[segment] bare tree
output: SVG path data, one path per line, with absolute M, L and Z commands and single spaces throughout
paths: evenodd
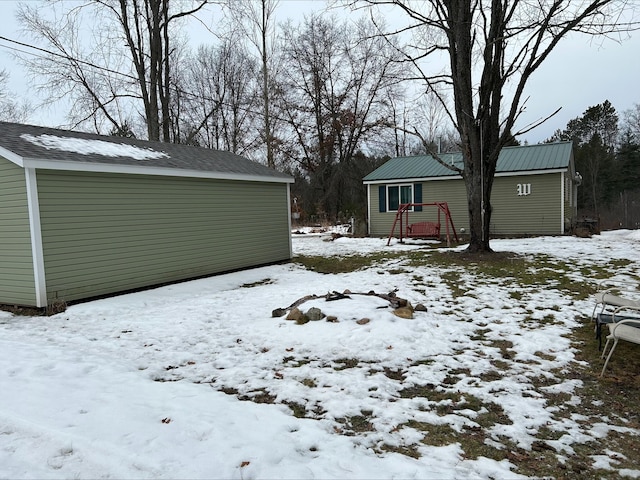
M 246 38 L 256 48 L 260 58 L 261 70 L 261 93 L 263 116 L 262 122 L 263 126 L 262 130 L 263 142 L 266 148 L 267 166 L 275 168 L 275 146 L 274 123 L 276 119 L 273 115 L 274 103 L 274 91 L 272 73 L 275 54 L 276 32 L 274 16 L 279 0 L 233 0 L 227 4 L 228 10 L 235 23 L 241 30 Z
M 24 55 L 20 58 L 33 78 L 41 80 L 37 87 L 45 99 L 41 107 L 50 107 L 59 100 L 66 97 L 70 99 L 70 111 L 68 115 L 74 126 L 92 120 L 97 131 L 101 131 L 101 124 L 104 119 L 113 128 L 119 129 L 126 121 L 120 116 L 122 110 L 120 101 L 123 95 L 114 93 L 122 90 L 126 80 L 123 76 L 109 74 L 103 62 L 94 63 L 94 59 L 84 51 L 81 35 L 83 31 L 81 27 L 82 19 L 79 10 L 74 10 L 60 17 L 55 4 L 44 15 L 37 4 L 21 4 L 16 15 L 25 32 L 36 40 L 45 44 L 43 55 Z M 110 48 L 100 49 L 100 53 L 111 52 Z
M 402 140 L 402 154 L 398 148 L 395 149 L 397 156 L 423 154 L 458 151 L 460 147 L 452 124 L 437 95 L 433 92 L 428 92 L 412 100 L 403 99 L 404 108 L 400 115 L 394 113 L 394 121 L 390 123 L 395 133 L 396 145 Z
M 29 115 L 30 107 L 29 103 L 25 101 L 23 102 L 16 101 L 11 93 L 8 89 L 8 83 L 9 75 L 6 70 L 0 70 L 0 121 L 17 122 L 22 122 L 26 121 Z
M 621 129 L 623 134 L 627 135 L 627 142 L 631 141 L 636 144 L 640 144 L 640 103 L 637 103 L 631 108 L 623 112 L 623 125 Z
M 290 25 L 284 30 L 286 62 L 282 82 L 285 111 L 293 136 L 289 152 L 295 161 L 310 177 L 312 187 L 316 190 L 319 208 L 333 215 L 340 209 L 339 195 L 341 176 L 336 174 L 335 165 L 350 162 L 358 149 L 364 148 L 366 141 L 384 128 L 388 121 L 390 106 L 387 100 L 390 91 L 396 87 L 402 76 L 400 63 L 394 60 L 394 52 L 384 40 L 374 34 L 371 23 L 363 20 L 355 24 L 339 23 L 335 17 L 308 16 L 300 27 Z
M 463 169 L 453 167 L 464 179 L 467 193 L 470 228 L 469 252 L 490 252 L 491 192 L 500 150 L 515 136 L 527 132 L 547 120 L 542 119 L 518 131 L 514 131 L 514 126 L 526 103 L 524 89 L 532 75 L 543 63 L 564 37 L 573 32 L 595 35 L 610 34 L 627 31 L 637 25 L 634 10 L 636 3 L 607 0 L 570 1 L 554 0 L 533 3 L 522 0 L 354 0 L 352 4 L 372 8 L 383 5 L 392 6 L 408 20 L 406 25 L 393 31 L 384 32 L 386 38 L 411 36 L 402 49 L 405 59 L 414 66 L 426 88 L 438 94 L 459 136 L 464 163 Z M 433 72 L 427 72 L 426 59 L 445 59 L 444 69 Z M 448 96 L 440 95 L 441 87 L 448 88 Z
M 103 120 L 118 130 L 131 123 L 131 109 L 137 109 L 136 102 L 142 102 L 141 114 L 145 124 L 147 137 L 152 140 L 171 141 L 171 116 L 172 82 L 177 32 L 181 20 L 201 10 L 210 0 L 184 0 L 172 2 L 168 0 L 91 0 L 62 11 L 60 16 L 48 21 L 54 6 L 65 6 L 60 2 L 49 4 L 44 12 L 35 6 L 23 3 L 18 12 L 18 18 L 24 29 L 36 39 L 42 41 L 47 55 L 33 59 L 24 57 L 24 61 L 32 74 L 46 79 L 42 87 L 50 92 L 53 98 L 71 96 L 73 104 L 71 114 L 72 120 L 77 124 L 91 120 L 98 131 Z M 95 27 L 95 31 L 89 32 L 82 28 L 89 22 Z
M 182 118 L 188 135 L 182 140 L 188 143 L 194 143 L 211 148 L 222 149 L 249 156 L 260 146 L 261 140 L 259 133 L 258 83 L 259 69 L 255 62 L 246 52 L 236 38 L 230 36 L 218 46 L 201 46 L 194 57 L 189 62 L 186 71 L 185 89 L 193 93 L 184 99 L 188 106 Z
M 94 0 L 111 13 L 116 20 L 126 40 L 126 45 L 129 49 L 144 106 L 148 137 L 152 140 L 170 141 L 170 116 L 172 63 L 171 58 L 173 51 L 171 40 L 170 29 L 173 24 L 183 18 L 196 13 L 207 4 L 208 0 L 200 0 L 193 2 L 184 10 L 173 11 L 169 9 L 169 0 L 118 0 L 116 5 L 113 0 Z

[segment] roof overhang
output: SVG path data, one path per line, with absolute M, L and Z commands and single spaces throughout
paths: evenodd
M 84 172 L 166 176 L 241 181 L 272 183 L 294 183 L 294 179 L 290 177 L 266 176 L 237 173 L 176 168 L 158 167 L 146 165 L 136 165 L 109 163 L 68 161 L 24 158 L 0 146 L 0 155 L 10 161 L 23 168 Z
M 7 149 L 1 146 L 0 147 L 0 156 L 3 157 L 21 167 L 24 167 L 23 161 L 22 157 Z

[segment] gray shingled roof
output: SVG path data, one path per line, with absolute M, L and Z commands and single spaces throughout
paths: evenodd
M 293 181 L 289 176 L 230 152 L 177 144 L 148 141 L 56 129 L 44 127 L 0 122 L 0 146 L 26 161 L 41 161 L 48 162 L 53 166 L 58 162 L 76 162 L 80 164 L 89 164 L 109 166 L 128 166 L 170 169 L 185 171 L 252 177 L 264 177 L 265 181 Z M 75 139 L 79 145 L 74 151 L 63 150 L 44 146 L 33 140 L 53 138 L 57 141 L 63 141 L 72 144 Z M 128 147 L 135 147 L 156 157 L 139 159 L 127 154 L 127 150 L 136 150 Z M 105 147 L 102 153 L 97 152 L 81 153 L 83 145 L 91 145 L 99 147 Z M 117 154 L 119 148 L 124 155 Z
M 572 153 L 572 142 L 559 142 L 553 143 L 503 148 L 498 159 L 496 173 L 551 170 L 568 168 Z M 408 157 L 399 157 L 391 159 L 380 167 L 364 177 L 363 182 L 373 182 L 387 180 L 431 178 L 436 177 L 457 176 L 457 173 L 447 168 L 428 155 Z M 461 153 L 440 154 L 443 161 L 454 164 L 461 169 L 463 165 Z

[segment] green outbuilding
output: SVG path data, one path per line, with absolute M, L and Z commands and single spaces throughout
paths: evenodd
M 581 176 L 575 170 L 572 142 L 551 143 L 503 148 L 499 157 L 491 195 L 492 208 L 490 234 L 498 236 L 563 234 L 569 232 L 575 223 L 577 214 L 577 189 L 581 182 Z M 466 190 L 462 177 L 428 155 L 393 158 L 372 172 L 363 179 L 367 189 L 368 207 L 368 229 L 371 236 L 386 236 L 390 234 L 400 204 L 446 202 L 457 234 L 468 232 L 469 222 Z M 425 206 L 412 208 L 408 215 L 408 224 L 437 221 L 438 209 Z M 444 162 L 463 168 L 463 162 L 461 153 L 448 153 L 439 155 Z M 445 231 L 444 217 L 441 217 L 442 227 L 441 233 Z
M 190 146 L 105 136 L 11 123 L 0 122 L 0 304 L 41 307 L 215 274 L 285 261 L 291 258 L 290 186 L 293 178 L 232 153 Z

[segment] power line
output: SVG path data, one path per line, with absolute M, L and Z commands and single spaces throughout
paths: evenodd
M 41 52 L 45 53 L 49 55 L 61 58 L 68 61 L 86 65 L 99 70 L 114 74 L 120 75 L 133 80 L 137 81 L 137 78 L 128 74 L 110 69 L 110 68 L 98 65 L 91 62 L 79 59 L 33 45 L 8 38 L 0 35 L 0 40 L 15 44 Z M 0 45 L 2 47 L 17 51 L 30 55 L 39 56 L 37 53 L 21 50 L 16 48 L 3 45 Z
M 107 67 L 101 66 L 89 61 L 79 59 L 40 47 L 22 42 L 0 35 L 0 41 L 11 43 L 30 49 L 36 50 L 37 52 L 31 52 L 7 45 L 0 44 L 0 47 L 41 58 L 45 58 L 40 52 L 45 54 L 63 59 L 69 62 L 85 65 L 92 68 L 112 74 L 121 76 L 133 81 L 140 82 L 139 78 L 133 76 L 123 72 L 114 70 Z M 173 89 L 179 93 L 197 100 L 216 102 L 220 105 L 230 107 L 239 108 L 245 112 L 257 115 L 263 115 L 263 113 L 244 107 L 229 104 L 228 102 L 222 102 L 207 96 L 186 91 L 176 85 Z

